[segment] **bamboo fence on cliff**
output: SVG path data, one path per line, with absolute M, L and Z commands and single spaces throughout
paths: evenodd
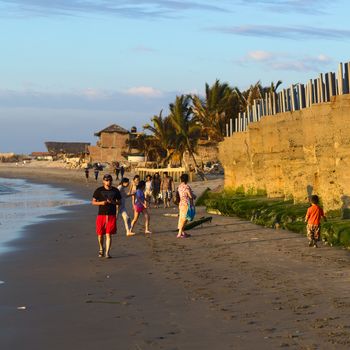
M 230 119 L 230 123 L 226 125 L 226 137 L 231 136 L 236 132 L 242 132 L 247 130 L 248 124 L 258 122 L 262 117 L 274 115 L 278 113 L 290 112 L 299 110 L 310 107 L 314 104 L 329 102 L 333 96 L 346 94 L 350 94 L 350 62 L 339 64 L 337 74 L 333 72 L 329 72 L 324 74 L 321 73 L 318 78 L 309 80 L 306 84 L 296 84 L 287 89 L 284 89 L 278 93 L 274 92 L 266 93 L 263 99 L 255 99 L 252 105 L 247 107 L 246 112 L 239 113 L 238 118 Z

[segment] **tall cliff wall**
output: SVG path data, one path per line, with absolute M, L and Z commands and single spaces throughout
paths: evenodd
M 292 198 L 296 201 L 305 201 L 311 193 L 320 195 L 326 210 L 348 207 L 350 202 L 350 95 L 333 96 L 331 102 L 313 105 L 312 107 L 298 111 L 283 113 L 272 116 L 263 117 L 259 122 L 249 124 L 248 131 L 235 133 L 231 137 L 227 137 L 219 146 L 219 158 L 225 168 L 225 187 L 236 187 L 243 186 L 246 191 L 250 189 L 265 189 L 269 197 L 279 197 Z

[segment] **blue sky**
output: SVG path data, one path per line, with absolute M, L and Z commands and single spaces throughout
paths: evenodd
M 0 152 L 28 153 L 45 149 L 44 141 L 83 141 L 96 143 L 93 133 L 113 123 L 129 128 L 135 124 L 139 129 L 153 116 L 175 99 L 177 94 L 193 92 L 202 94 L 206 82 L 211 84 L 217 79 L 243 89 L 259 80 L 266 86 L 272 81 L 283 80 L 283 87 L 288 87 L 291 83 L 304 82 L 321 72 L 336 71 L 338 62 L 349 61 L 350 27 L 348 17 L 350 3 L 344 0 L 224 0 L 218 1 L 198 0 L 0 0 L 0 40 L 1 54 L 0 77 Z

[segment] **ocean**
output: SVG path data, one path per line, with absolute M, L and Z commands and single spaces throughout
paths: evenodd
M 76 205 L 85 203 L 85 201 L 73 198 L 71 193 L 65 190 L 44 184 L 34 184 L 21 179 L 10 179 L 0 178 L 0 254 L 8 251 L 12 248 L 5 243 L 20 237 L 23 233 L 25 226 L 45 220 L 49 220 L 43 216 L 64 212 L 64 206 Z

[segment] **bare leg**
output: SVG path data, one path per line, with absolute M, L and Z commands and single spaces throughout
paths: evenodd
M 119 213 L 121 214 L 123 220 L 126 232 L 126 234 L 128 234 L 130 230 L 130 226 L 131 224 L 130 219 L 126 211 L 124 209 L 123 211 Z
M 132 221 L 130 230 L 133 231 L 133 229 L 138 220 L 139 216 L 139 212 L 138 214 L 135 210 L 134 213 L 134 217 Z
M 179 218 L 178 231 L 178 233 L 177 237 L 179 238 L 183 236 L 184 235 L 185 235 L 184 229 L 185 223 L 186 225 L 187 220 L 182 218 Z
M 150 220 L 150 216 L 146 208 L 143 212 L 144 213 L 145 221 L 145 233 L 147 234 L 151 233 L 151 232 L 149 228 Z
M 109 254 L 112 243 L 111 235 L 106 233 L 106 248 L 105 257 L 108 258 L 111 256 Z
M 102 257 L 104 252 L 103 243 L 103 235 L 99 235 L 97 236 L 99 247 L 99 257 Z

